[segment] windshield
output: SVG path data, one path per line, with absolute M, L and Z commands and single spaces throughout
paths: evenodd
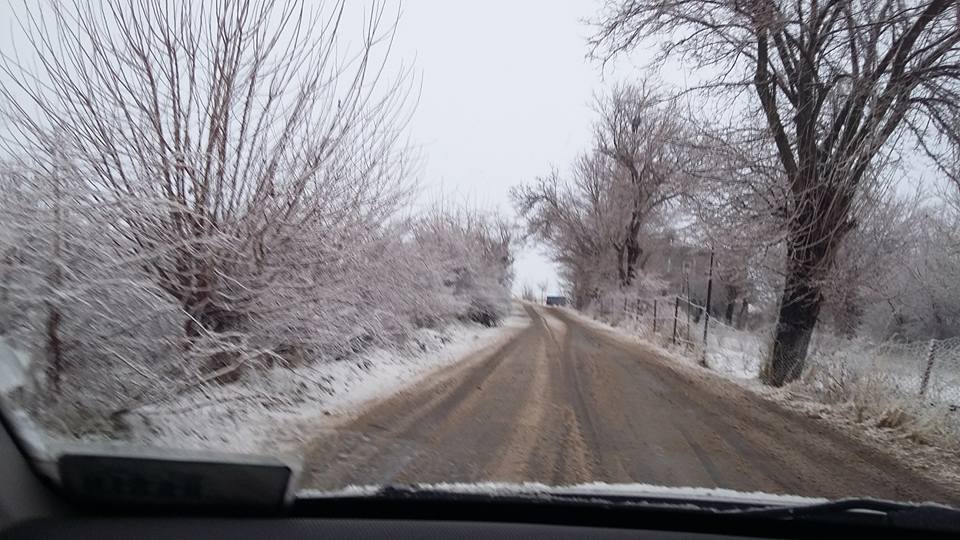
M 0 42 L 0 408 L 35 459 L 46 462 L 78 449 L 151 456 L 200 451 L 295 462 L 300 497 L 412 484 L 485 491 L 575 486 L 590 493 L 781 496 L 791 502 L 857 497 L 960 505 L 960 189 L 957 174 L 960 108 L 960 50 L 956 2 L 912 1 L 902 4 L 790 0 L 754 5 L 699 0 L 574 2 L 313 1 L 76 1 L 3 4 L 0 19 L 9 32 Z

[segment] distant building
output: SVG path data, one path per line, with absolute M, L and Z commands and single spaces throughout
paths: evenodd
M 567 302 L 566 298 L 563 296 L 546 296 L 546 305 L 551 306 L 565 306 Z

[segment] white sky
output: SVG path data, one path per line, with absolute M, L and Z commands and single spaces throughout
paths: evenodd
M 427 197 L 443 194 L 485 208 L 496 208 L 514 215 L 508 196 L 509 188 L 549 172 L 552 165 L 564 170 L 576 155 L 590 146 L 593 95 L 616 80 L 639 76 L 639 67 L 618 65 L 601 70 L 599 63 L 587 59 L 589 27 L 582 19 L 594 16 L 601 7 L 596 0 L 490 0 L 479 2 L 432 0 L 403 0 L 393 59 L 412 61 L 422 81 L 422 94 L 410 126 L 412 141 L 420 146 L 424 162 L 420 178 Z M 525 282 L 533 286 L 548 278 L 551 292 L 556 290 L 556 271 L 537 246 L 528 246 L 517 256 L 515 291 Z

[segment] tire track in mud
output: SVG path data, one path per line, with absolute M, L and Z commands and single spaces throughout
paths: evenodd
M 525 456 L 527 480 L 551 484 L 564 484 L 589 482 L 594 476 L 588 445 L 582 432 L 583 412 L 570 397 L 572 382 L 565 368 L 567 362 L 563 357 L 566 346 L 568 330 L 566 324 L 555 318 L 544 316 L 538 313 L 549 333 L 548 355 L 538 360 L 548 375 L 549 385 L 549 405 L 547 422 L 539 427 L 534 448 Z
M 491 452 L 487 447 L 490 441 L 505 441 L 527 404 L 520 397 L 525 397 L 536 376 L 534 366 L 520 360 L 541 356 L 546 332 L 542 319 L 532 310 L 528 310 L 532 323 L 499 348 L 484 355 L 478 362 L 454 372 L 447 380 L 429 381 L 380 403 L 349 423 L 316 438 L 309 450 L 305 477 L 301 483 L 306 487 L 340 487 L 351 484 L 405 483 L 454 479 L 465 481 L 487 479 L 503 452 Z M 494 394 L 509 393 L 511 399 L 497 399 Z M 525 433 L 538 433 L 535 426 L 527 426 Z
M 500 456 L 491 468 L 490 480 L 509 480 L 514 478 L 530 476 L 528 464 L 530 455 L 534 453 L 541 428 L 546 422 L 546 417 L 551 406 L 547 399 L 549 373 L 540 360 L 546 356 L 545 342 L 532 358 L 534 375 L 522 408 L 519 413 L 513 431 Z
M 532 331 L 528 326 L 516 336 L 472 364 L 454 371 L 441 379 L 399 393 L 387 401 L 373 407 L 357 418 L 342 426 L 321 430 L 308 449 L 304 477 L 300 483 L 305 487 L 340 487 L 351 484 L 383 483 L 392 480 L 416 458 L 437 444 L 437 435 L 454 408 L 475 394 L 505 359 L 525 343 L 525 335 Z

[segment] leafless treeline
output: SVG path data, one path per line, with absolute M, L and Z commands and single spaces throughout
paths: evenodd
M 556 255 L 577 303 L 581 305 L 602 284 L 615 283 L 627 289 L 635 284 L 647 257 L 645 237 L 683 190 L 682 164 L 686 129 L 678 120 L 676 109 L 653 89 L 647 86 L 624 85 L 616 88 L 611 94 L 598 100 L 598 120 L 594 135 L 594 147 L 576 159 L 568 182 L 556 171 L 530 185 L 519 186 L 511 192 L 519 212 L 526 220 L 528 231 L 546 242 Z
M 846 333 L 869 327 L 882 335 L 959 332 L 955 287 L 943 286 L 958 274 L 956 208 L 947 200 L 904 196 L 918 180 L 925 162 L 940 180 L 956 181 L 960 118 L 960 3 L 950 0 L 891 2 L 884 0 L 682 1 L 610 0 L 597 19 L 591 45 L 598 58 L 607 59 L 641 48 L 656 53 L 651 67 L 682 66 L 700 76 L 696 84 L 669 94 L 685 106 L 664 117 L 673 127 L 662 133 L 637 134 L 650 139 L 630 147 L 605 174 L 604 195 L 593 194 L 590 179 L 592 156 L 605 155 L 623 128 L 609 122 L 610 112 L 602 112 L 594 149 L 575 166 L 569 182 L 558 182 L 554 175 L 516 192 L 517 205 L 528 217 L 529 230 L 552 245 L 580 304 L 614 281 L 609 277 L 587 275 L 620 263 L 614 231 L 636 241 L 641 251 L 670 253 L 678 242 L 718 251 L 719 267 L 740 294 L 770 305 L 776 322 L 764 380 L 779 386 L 801 374 L 812 330 L 820 320 Z M 634 163 L 651 163 L 662 172 L 641 182 L 656 198 L 645 199 L 643 189 L 632 198 L 614 195 Z M 653 121 L 671 104 L 632 111 L 622 103 L 616 107 L 637 127 Z M 641 228 L 609 210 L 605 195 L 649 220 Z M 619 287 L 631 287 L 632 279 L 618 280 Z M 648 208 L 641 200 L 664 202 Z M 671 178 L 670 184 L 659 184 L 654 178 Z M 667 156 L 679 156 L 676 167 Z

